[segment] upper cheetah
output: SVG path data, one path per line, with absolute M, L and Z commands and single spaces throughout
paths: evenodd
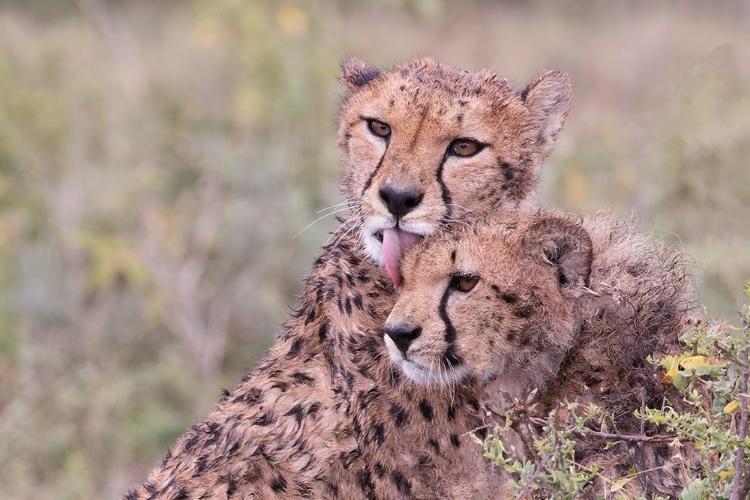
M 342 66 L 342 80 L 349 91 L 341 111 L 339 145 L 343 152 L 342 187 L 353 215 L 333 236 L 333 243 L 325 247 L 306 281 L 300 306 L 284 326 L 284 333 L 261 364 L 217 404 L 216 409 L 182 436 L 167 457 L 128 498 L 385 498 L 467 498 L 476 494 L 454 451 L 469 444 L 463 432 L 481 424 L 480 407 L 469 377 L 447 397 L 442 389 L 412 384 L 384 356 L 383 324 L 394 303 L 401 257 L 410 246 L 443 227 L 501 210 L 525 210 L 536 206 L 535 188 L 541 163 L 550 152 L 570 106 L 572 89 L 565 73 L 548 72 L 519 93 L 489 72 L 471 73 L 453 69 L 423 58 L 383 72 L 360 60 L 347 60 Z

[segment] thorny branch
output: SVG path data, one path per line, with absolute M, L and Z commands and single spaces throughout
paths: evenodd
M 523 498 L 533 484 L 537 477 L 541 474 L 550 458 L 552 457 L 553 453 L 552 451 L 544 456 L 541 461 L 527 481 L 523 488 L 519 491 L 518 498 Z
M 714 347 L 724 354 L 733 362 L 746 369 L 750 368 L 750 364 L 749 364 L 738 359 L 728 350 L 717 343 L 719 342 L 714 342 Z
M 570 429 L 575 433 L 583 437 L 593 436 L 609 440 L 636 442 L 666 442 L 668 443 L 676 441 L 690 441 L 690 439 L 674 435 L 656 435 L 634 434 L 623 434 L 602 432 L 589 429 Z M 538 425 L 546 425 L 546 420 L 533 417 L 529 420 Z

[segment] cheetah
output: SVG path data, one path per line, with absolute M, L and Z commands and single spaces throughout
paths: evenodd
M 419 59 L 382 71 L 363 61 L 351 58 L 342 64 L 341 79 L 348 91 L 341 110 L 338 144 L 342 152 L 341 188 L 353 215 L 337 230 L 314 264 L 304 286 L 300 304 L 263 361 L 216 404 L 216 409 L 186 432 L 144 482 L 125 496 L 130 500 L 150 498 L 472 498 L 481 486 L 466 484 L 467 469 L 454 451 L 472 446 L 465 431 L 481 425 L 479 400 L 472 390 L 472 377 L 455 385 L 448 398 L 442 388 L 412 384 L 385 356 L 383 328 L 400 283 L 400 261 L 410 247 L 442 228 L 502 210 L 532 210 L 536 205 L 535 189 L 541 164 L 551 151 L 571 104 L 571 84 L 566 74 L 556 71 L 545 73 L 520 92 L 487 71 L 473 73 L 453 69 L 429 59 Z
M 681 397 L 660 383 L 653 366 L 645 360 L 649 354 L 659 356 L 680 350 L 678 337 L 687 330 L 697 297 L 682 253 L 666 248 L 635 230 L 633 223 L 601 212 L 577 221 L 561 213 L 544 211 L 533 214 L 506 214 L 491 223 L 479 223 L 444 232 L 414 247 L 403 260 L 403 285 L 397 302 L 387 320 L 383 336 L 389 357 L 407 379 L 424 386 L 450 388 L 473 377 L 486 391 L 477 396 L 484 407 L 491 407 L 500 400 L 528 402 L 536 416 L 545 417 L 565 401 L 575 401 L 584 407 L 593 402 L 614 416 L 606 425 L 623 434 L 650 431 L 632 413 L 643 406 L 659 407 L 667 396 L 679 404 Z M 619 442 L 609 452 L 600 452 L 605 442 L 590 438 L 579 441 L 575 459 L 582 464 L 599 463 L 604 469 L 587 491 L 587 498 L 598 498 L 612 482 L 626 476 L 633 466 L 640 474 L 619 492 L 631 498 L 657 494 L 675 497 L 690 480 L 691 457 L 680 455 L 666 445 Z M 510 432 L 510 443 L 520 450 L 527 444 Z M 559 423 L 565 425 L 567 413 L 558 411 Z M 534 451 L 528 447 L 518 455 L 528 457 Z

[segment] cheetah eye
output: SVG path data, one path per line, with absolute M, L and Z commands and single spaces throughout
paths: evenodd
M 448 154 L 461 157 L 469 157 L 473 156 L 482 150 L 486 145 L 472 139 L 461 138 L 452 141 L 448 148 Z
M 369 130 L 375 135 L 384 138 L 390 137 L 391 130 L 390 126 L 380 121 L 372 119 L 367 120 Z
M 452 277 L 450 285 L 451 289 L 457 290 L 461 292 L 466 293 L 470 291 L 475 287 L 479 280 L 478 276 L 457 275 Z

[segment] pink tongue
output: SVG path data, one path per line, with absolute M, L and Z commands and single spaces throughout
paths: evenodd
M 395 228 L 383 230 L 383 250 L 385 267 L 396 288 L 400 287 L 401 281 L 401 277 L 399 269 L 401 260 L 405 252 L 420 240 L 421 236 L 411 233 L 405 232 Z

